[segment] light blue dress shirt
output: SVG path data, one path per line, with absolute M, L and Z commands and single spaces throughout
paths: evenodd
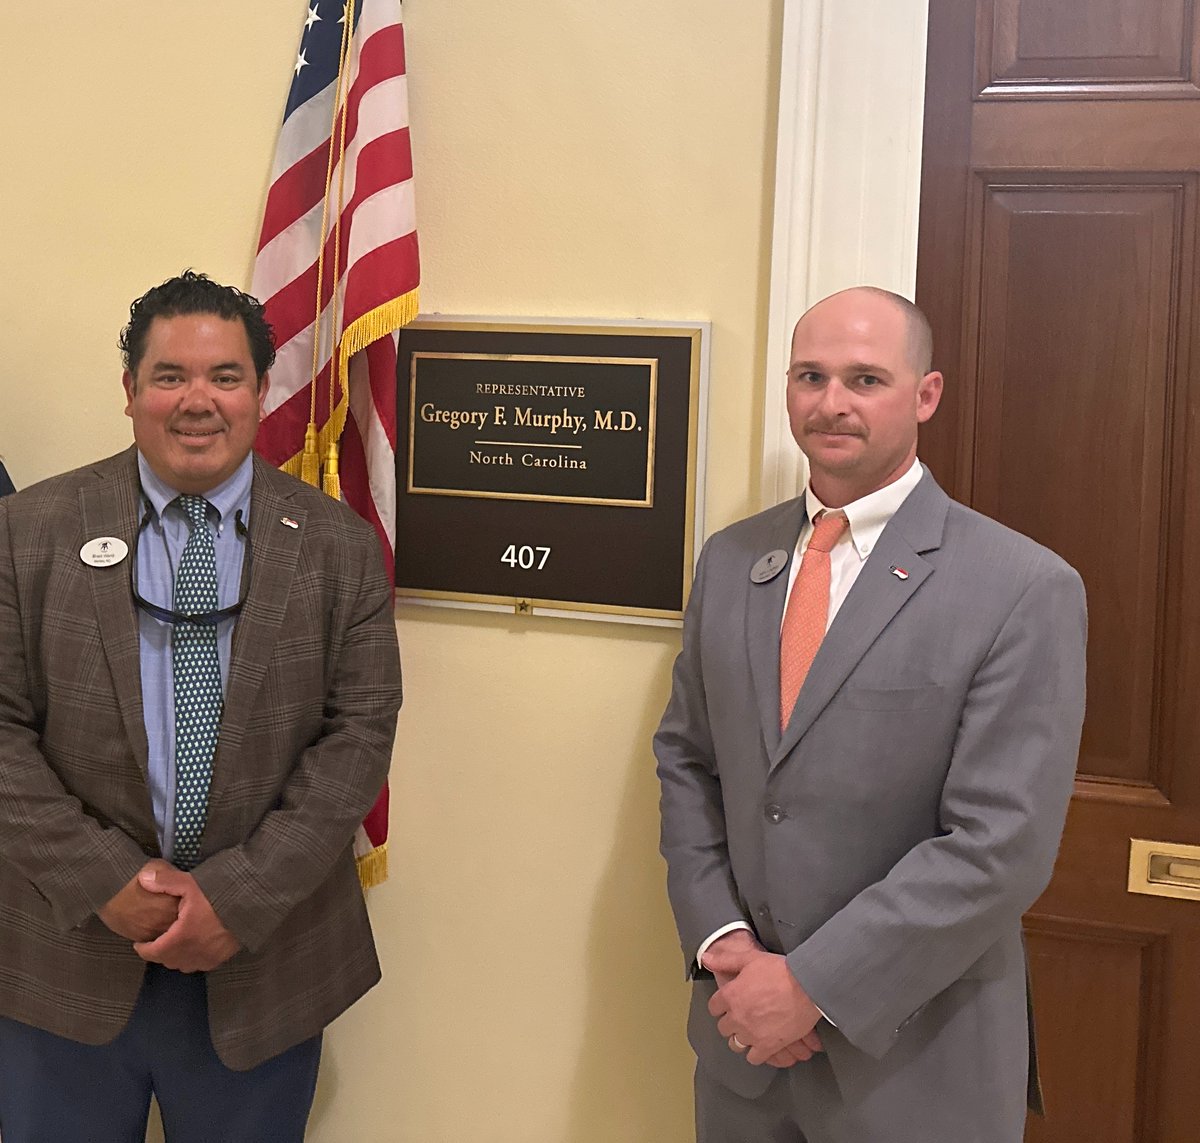
M 173 849 L 176 772 L 172 644 L 173 626 L 139 608 L 140 668 L 145 729 L 148 742 L 148 775 L 153 809 L 162 854 L 169 857 Z M 151 515 L 138 537 L 136 566 L 138 593 L 147 601 L 168 610 L 173 608 L 175 573 L 190 531 L 186 516 L 175 501 L 180 494 L 158 478 L 139 451 L 138 462 L 142 494 L 139 512 Z M 218 609 L 236 604 L 240 593 L 245 541 L 235 522 L 240 511 L 242 524 L 248 529 L 252 479 L 252 459 L 249 455 L 229 478 L 204 496 L 209 501 L 208 523 L 213 533 L 218 585 Z M 218 624 L 218 651 L 223 689 L 227 684 L 235 615 Z

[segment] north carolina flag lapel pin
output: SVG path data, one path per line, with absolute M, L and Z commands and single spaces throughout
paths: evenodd
M 890 569 L 891 573 L 899 579 L 903 581 L 909 579 L 909 573 L 904 569 L 896 565 L 892 565 Z

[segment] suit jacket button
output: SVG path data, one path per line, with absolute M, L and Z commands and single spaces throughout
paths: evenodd
M 773 824 L 778 824 L 787 818 L 787 813 L 782 807 L 776 804 L 768 804 L 765 808 L 764 815 L 766 819 Z

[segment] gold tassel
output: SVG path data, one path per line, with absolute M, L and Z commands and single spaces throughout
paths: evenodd
M 304 482 L 314 487 L 318 487 L 320 483 L 320 461 L 318 449 L 318 428 L 314 421 L 307 425 L 304 449 L 301 460 L 300 477 Z
M 341 500 L 340 478 L 338 468 L 339 449 L 336 441 L 331 441 L 326 452 L 323 481 L 323 490 L 329 496 L 337 500 Z
M 386 839 L 382 844 L 356 859 L 357 869 L 360 883 L 364 891 L 382 884 L 388 877 L 388 843 Z

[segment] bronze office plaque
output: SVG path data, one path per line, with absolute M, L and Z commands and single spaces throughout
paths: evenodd
M 697 476 L 701 439 L 704 336 L 702 325 L 678 323 L 633 324 L 523 323 L 421 318 L 400 332 L 397 380 L 398 417 L 396 582 L 398 594 L 419 600 L 510 607 L 524 614 L 543 611 L 673 622 L 681 619 L 692 575 L 697 523 Z

